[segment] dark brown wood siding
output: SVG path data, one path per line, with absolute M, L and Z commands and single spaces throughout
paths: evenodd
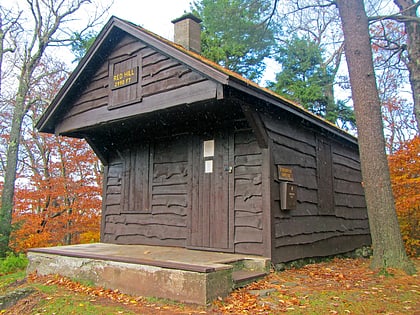
M 85 86 L 80 86 L 80 95 L 75 99 L 72 107 L 63 117 L 57 127 L 57 132 L 62 133 L 99 124 L 109 121 L 124 118 L 165 107 L 207 99 L 216 97 L 217 84 L 208 80 L 198 73 L 188 68 L 176 60 L 156 51 L 130 35 L 125 35 L 108 55 L 103 57 L 105 61 L 91 76 Z M 112 64 L 125 60 L 132 67 L 139 65 L 138 83 L 113 89 Z M 164 97 L 157 97 L 164 94 Z
M 117 153 L 112 157 L 108 167 L 106 182 L 105 207 L 103 225 L 103 242 L 130 244 L 141 244 L 185 246 L 187 235 L 187 215 L 190 204 L 190 170 L 188 137 L 184 136 L 173 136 L 134 146 Z
M 340 253 L 370 242 L 368 223 L 361 179 L 357 147 L 350 137 L 341 137 L 342 133 L 295 109 L 291 103 L 280 104 L 281 100 L 228 72 L 221 70 L 205 60 L 183 52 L 148 33 L 127 24 L 127 30 L 131 29 L 133 36 L 118 27 L 119 22 L 97 42 L 53 103 L 55 107 L 41 120 L 43 127 L 50 132 L 86 138 L 105 164 L 101 238 L 105 243 L 171 245 L 270 256 L 273 262 Z M 280 181 L 277 177 L 277 167 L 282 167 L 297 187 L 297 209 L 280 211 Z M 204 146 L 213 153 L 205 153 Z
M 234 242 L 235 252 L 262 255 L 264 252 L 263 233 L 262 180 L 262 165 L 263 161 L 262 152 L 252 131 L 249 127 L 236 129 L 234 136 Z
M 186 134 L 163 138 L 154 137 L 147 142 L 127 145 L 115 152 L 109 160 L 106 182 L 106 193 L 104 200 L 103 241 L 112 243 L 147 244 L 181 246 L 187 246 L 189 215 L 191 211 L 193 186 L 192 171 L 194 161 L 192 151 L 196 135 Z M 234 252 L 264 255 L 262 176 L 263 162 L 262 151 L 255 136 L 246 121 L 242 118 L 230 124 L 237 126 L 233 132 L 233 189 L 224 191 L 228 198 L 232 200 L 234 213 L 228 224 L 232 230 Z M 227 169 L 222 172 L 229 174 Z M 223 211 L 230 211 L 228 207 Z M 233 197 L 228 197 L 229 192 Z M 228 155 L 224 159 L 229 160 Z
M 300 125 L 300 121 L 296 121 L 281 115 L 265 114 L 263 118 L 269 136 L 272 140 L 273 164 L 292 169 L 294 182 L 297 186 L 297 210 L 280 211 L 279 201 L 274 203 L 274 239 L 273 262 L 288 261 L 308 257 L 329 255 L 346 252 L 370 243 L 369 228 L 366 208 L 361 181 L 360 164 L 357 153 L 357 146 L 350 144 L 345 145 L 330 138 L 322 136 L 316 130 Z M 279 195 L 275 195 L 274 199 L 279 200 Z M 277 182 L 272 185 L 279 186 Z

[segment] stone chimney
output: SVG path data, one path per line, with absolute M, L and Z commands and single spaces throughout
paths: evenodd
M 188 13 L 178 18 L 171 21 L 174 25 L 174 42 L 182 46 L 187 49 L 197 53 L 201 53 L 201 31 L 200 26 L 201 20 L 192 14 Z

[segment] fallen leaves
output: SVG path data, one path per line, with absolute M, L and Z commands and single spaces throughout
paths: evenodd
M 227 297 L 217 299 L 209 308 L 202 308 L 191 305 L 178 305 L 155 299 L 149 299 L 141 297 L 135 297 L 123 294 L 117 290 L 109 290 L 102 288 L 96 288 L 71 281 L 67 278 L 57 276 L 39 277 L 31 275 L 31 280 L 47 285 L 59 285 L 79 294 L 86 294 L 86 299 L 76 303 L 94 302 L 102 305 L 106 301 L 112 301 L 135 313 L 148 315 L 155 314 L 251 314 L 259 315 L 266 314 L 375 314 L 383 313 L 388 314 L 420 314 L 420 288 L 417 276 L 409 276 L 396 270 L 389 270 L 389 275 L 381 275 L 377 272 L 369 269 L 370 260 L 360 259 L 335 259 L 328 262 L 308 265 L 304 267 L 271 274 L 262 280 L 236 290 Z M 420 268 L 420 260 L 416 260 L 416 266 Z
M 129 308 L 141 309 L 141 314 L 193 314 L 190 310 L 190 308 L 175 304 L 167 305 L 159 303 L 152 303 L 147 298 L 141 297 L 134 297 L 120 292 L 118 289 L 114 290 L 90 286 L 74 281 L 66 277 L 55 275 L 39 276 L 35 274 L 32 274 L 28 277 L 31 282 L 36 282 L 47 286 L 51 286 L 55 285 L 66 288 L 68 290 L 77 293 L 83 294 L 88 296 L 87 301 L 102 304 L 107 300 L 123 305 Z M 50 301 L 55 297 L 49 296 L 45 298 Z M 81 302 L 78 306 L 83 306 Z M 199 314 L 207 314 L 205 312 Z
M 142 301 L 142 298 L 133 299 L 130 296 L 120 293 L 119 290 L 113 290 L 95 287 L 87 286 L 77 282 L 73 281 L 69 278 L 57 275 L 39 276 L 35 274 L 31 274 L 29 277 L 32 282 L 38 282 L 48 286 L 54 285 L 58 285 L 66 288 L 71 291 L 88 295 L 91 297 L 104 297 L 117 302 L 125 304 L 136 304 Z M 46 299 L 51 299 L 51 297 L 47 297 Z M 89 301 L 95 301 L 93 298 Z
M 217 312 L 221 314 L 277 314 L 281 313 L 294 314 L 310 313 L 329 314 L 373 314 L 377 313 L 400 314 L 413 314 L 416 310 L 420 311 L 420 303 L 405 299 L 401 300 L 401 296 L 411 289 L 415 295 L 420 296 L 417 283 L 418 278 L 393 271 L 392 272 L 396 277 L 390 278 L 379 276 L 377 272 L 369 269 L 370 260 L 360 259 L 335 259 L 331 261 L 317 264 L 307 265 L 299 269 L 294 269 L 276 273 L 272 273 L 264 279 L 236 291 L 225 299 L 215 303 Z M 262 292 L 270 288 L 269 294 L 252 294 L 250 293 Z M 395 307 L 399 312 L 391 312 Z

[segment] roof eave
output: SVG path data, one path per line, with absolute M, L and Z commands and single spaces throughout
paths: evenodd
M 306 120 L 311 123 L 317 126 L 327 130 L 331 133 L 357 145 L 358 141 L 356 137 L 335 125 L 319 117 L 300 106 L 284 98 L 279 95 L 275 95 L 275 93 L 264 88 L 259 87 L 255 84 L 246 84 L 245 80 L 240 80 L 234 77 L 231 77 L 227 85 L 235 89 L 257 98 L 265 102 L 272 104 Z
M 90 61 L 100 47 L 103 43 L 105 39 L 112 29 L 115 22 L 119 20 L 117 17 L 112 16 L 108 22 L 99 34 L 89 50 L 88 50 L 86 54 L 81 60 L 71 74 L 45 111 L 41 116 L 37 122 L 35 127 L 41 132 L 54 133 L 54 128 L 48 125 L 49 120 L 55 113 L 58 108 L 59 104 L 61 104 L 70 91 L 74 84 L 78 79 L 81 75 L 83 71 L 88 65 Z
M 145 42 L 161 53 L 167 55 L 169 55 L 187 66 L 192 68 L 208 78 L 225 85 L 229 82 L 229 75 L 202 60 L 203 58 L 199 55 L 184 48 L 166 39 L 144 29 L 130 22 L 128 22 L 117 19 L 120 22 L 117 26 L 122 30 L 132 35 Z
M 111 31 L 117 28 L 143 41 L 160 52 L 164 54 L 170 55 L 176 59 L 199 72 L 205 76 L 226 86 L 229 79 L 228 75 L 208 64 L 204 62 L 199 58 L 181 47 L 177 46 L 171 42 L 136 25 L 113 16 L 112 16 L 108 22 L 101 31 L 91 47 L 79 63 L 51 103 L 41 116 L 36 124 L 36 128 L 42 132 L 54 133 L 54 128 L 48 124 L 60 106 L 65 100 L 72 88 L 97 52 L 101 47 L 104 42 Z
M 113 16 L 104 27 L 87 53 L 82 59 L 46 110 L 36 124 L 36 128 L 42 132 L 54 133 L 56 129 L 52 125 L 53 117 L 62 106 L 71 91 L 96 54 L 101 48 L 111 32 L 116 28 L 133 36 L 143 41 L 161 53 L 169 55 L 197 71 L 208 78 L 223 85 L 228 86 L 253 96 L 265 102 L 272 104 L 327 130 L 336 135 L 344 138 L 353 143 L 357 144 L 357 138 L 336 126 L 313 114 L 296 104 L 276 94 L 272 91 L 266 89 L 259 86 L 254 82 L 248 80 L 229 70 L 223 68 L 219 65 L 212 62 L 171 42 L 132 23 Z

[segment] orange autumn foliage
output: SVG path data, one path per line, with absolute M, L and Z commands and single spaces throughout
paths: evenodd
M 399 150 L 389 157 L 389 163 L 391 178 L 397 213 L 403 238 L 408 255 L 413 256 L 418 256 L 420 252 L 420 135 L 413 139 L 404 143 Z
M 16 253 L 35 247 L 42 247 L 99 241 L 101 201 L 101 175 L 98 159 L 85 141 L 41 134 L 34 132 L 33 137 L 25 142 L 29 152 L 22 178 L 24 183 L 17 185 L 13 218 L 15 229 L 13 233 L 10 246 Z

